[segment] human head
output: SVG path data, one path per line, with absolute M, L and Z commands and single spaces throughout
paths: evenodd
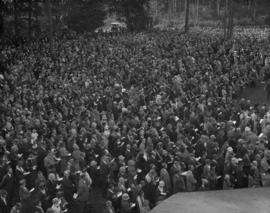
M 0 197 L 6 198 L 8 194 L 6 190 L 2 189 L 0 191 Z
M 130 199 L 128 194 L 126 193 L 125 192 L 122 196 L 122 200 L 124 201 L 128 201 Z
M 52 201 L 52 204 L 55 205 L 59 205 L 60 204 L 60 200 L 58 198 L 54 198 Z
M 161 187 L 161 188 L 165 187 L 165 183 L 162 179 L 160 182 L 159 180 L 159 187 Z
M 106 203 L 106 207 L 112 207 L 112 202 L 109 200 L 107 200 Z

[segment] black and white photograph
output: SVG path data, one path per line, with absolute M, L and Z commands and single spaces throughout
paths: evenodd
M 270 213 L 270 0 L 0 0 L 0 213 Z

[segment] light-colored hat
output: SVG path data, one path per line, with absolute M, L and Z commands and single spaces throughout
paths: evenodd
M 160 187 L 164 187 L 165 185 L 165 183 L 162 179 L 160 182 L 159 180 L 159 185 Z
M 90 166 L 96 166 L 97 164 L 97 162 L 93 160 L 93 161 L 90 162 Z
M 57 204 L 61 201 L 57 198 L 53 198 L 52 202 L 53 204 Z
M 238 141 L 239 144 L 245 144 L 247 142 L 243 139 L 241 137 Z
M 149 184 L 151 182 L 151 178 L 148 173 L 145 177 L 145 179 Z
M 26 183 L 25 179 L 23 179 L 19 181 L 20 185 L 25 184 Z
M 125 192 L 122 196 L 122 200 L 126 201 L 130 199 L 128 194 L 126 193 Z
M 216 136 L 215 135 L 211 135 L 210 138 L 212 139 L 216 139 Z
M 79 150 L 79 146 L 76 144 L 74 144 L 73 147 L 74 150 Z
M 124 161 L 125 159 L 126 158 L 122 155 L 119 155 L 118 157 L 119 161 Z
M 53 173 L 49 173 L 48 175 L 48 179 L 51 180 L 55 180 L 56 178 L 55 174 Z
M 236 158 L 234 156 L 231 160 L 231 162 L 234 164 L 236 164 L 240 161 Z
M 232 147 L 228 147 L 227 150 L 229 152 L 233 152 L 233 148 Z
M 227 173 L 224 177 L 225 180 L 230 180 L 230 175 L 228 174 Z

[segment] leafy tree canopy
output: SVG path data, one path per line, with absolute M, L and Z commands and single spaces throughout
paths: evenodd
M 149 4 L 150 0 L 110 0 L 109 3 L 110 7 L 109 5 L 111 11 L 116 13 L 119 17 L 123 17 L 124 18 L 129 29 L 130 30 L 143 30 L 147 28 L 149 24 L 150 19 L 149 14 Z
M 72 29 L 80 32 L 87 31 L 92 31 L 103 24 L 103 21 L 106 15 L 106 13 L 104 9 L 104 1 L 102 0 L 71 0 L 67 2 L 68 6 L 67 16 L 64 18 L 64 22 L 66 23 L 68 27 Z

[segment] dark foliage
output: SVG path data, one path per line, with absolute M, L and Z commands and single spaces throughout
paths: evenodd
M 70 29 L 72 29 L 78 32 L 91 31 L 95 30 L 95 29 L 103 24 L 103 21 L 106 15 L 105 10 L 104 12 L 103 6 L 104 2 L 101 0 L 71 0 L 73 1 L 69 2 L 71 10 L 68 12 L 68 16 L 64 18 L 64 21 Z
M 3 34 L 4 30 L 4 14 L 7 10 L 6 4 L 5 4 L 3 0 L 0 0 L 0 36 Z
M 266 17 L 265 21 L 265 25 L 270 26 L 270 15 Z
M 129 30 L 134 31 L 140 30 L 144 30 L 148 28 L 150 23 L 150 19 L 148 11 L 149 7 L 149 0 L 112 0 L 108 3 L 110 3 L 111 11 L 115 12 L 120 16 L 118 17 L 123 17 L 126 21 Z

